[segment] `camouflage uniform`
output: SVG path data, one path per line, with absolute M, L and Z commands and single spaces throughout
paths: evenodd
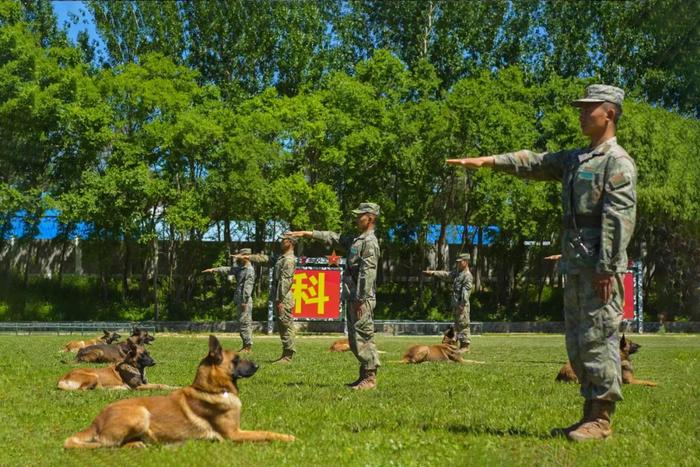
M 252 296 L 255 280 L 255 271 L 251 263 L 242 266 L 238 265 L 231 267 L 220 267 L 211 269 L 215 272 L 219 272 L 235 277 L 236 287 L 234 294 L 234 303 L 237 307 L 240 330 L 240 336 L 243 342 L 244 347 L 251 347 L 253 342 L 252 335 L 252 309 L 253 307 Z M 249 254 L 249 260 L 254 262 L 263 263 L 268 261 L 268 257 L 263 254 Z
M 447 271 L 433 271 L 431 276 L 445 280 L 452 280 L 452 290 L 451 301 L 454 319 L 454 330 L 460 345 L 470 344 L 470 305 L 469 298 L 473 285 L 473 278 L 468 267 L 461 271 L 456 267 L 451 272 Z
M 325 231 L 313 231 L 312 238 L 326 243 L 329 248 L 335 244 L 343 246 L 348 252 L 343 279 L 343 298 L 348 305 L 348 337 L 351 350 L 360 363 L 362 370 L 376 370 L 380 363 L 374 337 L 373 311 L 376 303 L 376 277 L 380 254 L 379 244 L 373 230 L 369 230 L 356 237 Z M 359 312 L 354 311 L 354 302 L 362 302 Z
M 495 156 L 495 169 L 523 178 L 560 181 L 563 185 L 562 195 L 563 217 L 561 270 L 567 274 L 564 302 L 567 353 L 581 385 L 581 395 L 588 400 L 618 401 L 622 399 L 618 328 L 621 320 L 623 295 L 622 276 L 628 265 L 626 250 L 634 229 L 636 204 L 636 165 L 614 137 L 593 148 L 538 154 L 528 151 L 519 151 Z M 599 297 L 592 283 L 594 272 L 614 274 L 615 282 L 611 299 L 605 304 Z
M 292 353 L 296 352 L 294 335 L 294 322 L 292 314 L 292 310 L 294 307 L 294 297 L 291 288 L 292 288 L 294 272 L 296 267 L 296 258 L 293 253 L 286 254 L 279 257 L 273 269 L 273 278 L 270 293 L 275 307 L 275 311 L 278 315 L 278 321 L 280 336 L 285 353 Z M 282 302 L 285 308 L 281 314 L 277 311 L 276 304 Z

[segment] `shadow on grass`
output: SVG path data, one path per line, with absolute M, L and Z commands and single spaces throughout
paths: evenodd
M 447 424 L 449 425 L 439 426 L 431 425 L 424 427 L 424 430 L 442 430 L 454 433 L 463 434 L 504 436 L 543 439 L 552 439 L 551 435 L 533 432 L 518 427 L 497 428 L 480 425 L 471 426 L 464 424 Z
M 296 382 L 287 382 L 283 383 L 284 386 L 291 387 L 296 387 L 303 386 L 321 388 L 336 387 L 340 386 L 336 384 L 320 383 L 302 381 Z

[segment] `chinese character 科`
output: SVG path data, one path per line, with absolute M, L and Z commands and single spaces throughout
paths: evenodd
M 330 297 L 325 294 L 325 273 L 320 272 L 315 275 L 310 275 L 306 273 L 298 273 L 294 275 L 293 293 L 295 301 L 295 314 L 301 314 L 302 310 L 302 305 L 317 305 L 317 315 L 325 315 L 325 303 L 329 301 Z

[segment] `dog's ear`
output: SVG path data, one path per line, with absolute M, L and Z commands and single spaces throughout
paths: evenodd
M 223 350 L 221 345 L 218 339 L 214 335 L 210 335 L 209 340 L 209 355 L 213 360 L 216 364 L 220 364 L 223 360 Z
M 103 330 L 104 336 L 110 336 L 110 332 L 104 329 Z
M 621 337 L 620 342 L 621 347 L 626 344 L 626 338 L 624 332 Z
M 136 336 L 140 334 L 141 332 L 141 331 L 138 327 L 134 327 L 132 332 L 132 336 Z

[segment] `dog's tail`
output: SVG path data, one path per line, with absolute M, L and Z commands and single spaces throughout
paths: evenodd
M 66 439 L 64 443 L 64 449 L 87 448 L 98 448 L 104 446 L 97 438 L 97 431 L 93 423 L 87 428 Z

